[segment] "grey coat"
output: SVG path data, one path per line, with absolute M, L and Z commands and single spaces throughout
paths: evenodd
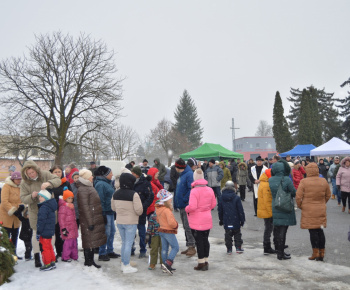
M 221 185 L 221 181 L 224 176 L 223 170 L 218 166 L 216 165 L 214 165 L 211 167 L 208 166 L 206 171 L 205 172 L 205 178 L 208 182 L 208 186 L 211 187 L 220 187 Z

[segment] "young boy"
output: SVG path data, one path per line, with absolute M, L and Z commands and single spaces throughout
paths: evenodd
M 55 199 L 51 197 L 51 193 L 46 190 L 41 190 L 38 194 L 39 202 L 38 206 L 39 210 L 38 212 L 37 231 L 36 239 L 39 241 L 44 265 L 39 269 L 42 271 L 48 271 L 56 268 L 55 262 L 56 260 L 55 254 L 51 242 L 52 236 L 56 235 L 55 234 L 55 227 L 56 219 L 55 212 L 57 209 L 57 203 Z
M 243 253 L 242 245 L 243 243 L 241 231 L 241 227 L 243 227 L 245 220 L 245 216 L 242 204 L 240 197 L 236 195 L 234 183 L 231 181 L 227 181 L 224 188 L 223 188 L 221 197 L 218 204 L 219 224 L 220 226 L 224 225 L 225 231 L 225 244 L 227 248 L 227 254 L 230 255 L 232 254 L 232 237 L 234 237 L 236 252 L 240 254 Z
M 152 213 L 148 222 L 148 226 L 146 234 L 146 242 L 147 244 L 151 236 L 151 245 L 150 260 L 150 264 L 148 268 L 150 270 L 154 270 L 156 266 L 158 259 L 158 252 L 159 254 L 160 260 L 160 264 L 162 264 L 161 249 L 161 238 L 158 230 L 160 225 L 157 221 L 157 216 L 155 211 L 153 214 Z M 156 205 L 160 204 L 157 200 Z

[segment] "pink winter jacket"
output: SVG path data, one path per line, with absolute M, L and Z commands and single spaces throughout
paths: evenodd
M 346 161 L 350 161 L 350 157 L 346 157 L 341 161 L 341 165 L 338 171 L 336 178 L 336 185 L 340 185 L 340 190 L 343 192 L 350 192 L 350 167 L 346 167 L 345 164 Z
M 73 210 L 69 207 L 68 207 L 66 202 L 60 196 L 59 201 L 58 220 L 60 228 L 61 236 L 63 240 L 70 239 L 76 239 L 78 236 L 78 230 L 76 220 L 75 210 L 73 206 Z M 62 233 L 62 229 L 64 229 L 65 228 L 68 232 L 68 236 L 64 236 Z
M 216 205 L 216 200 L 214 192 L 211 188 L 207 186 L 208 182 L 204 179 L 200 179 L 192 182 L 192 189 L 190 193 L 189 204 L 185 209 L 188 215 L 188 220 L 190 228 L 196 230 L 203 231 L 208 230 L 212 228 L 212 218 L 211 211 Z

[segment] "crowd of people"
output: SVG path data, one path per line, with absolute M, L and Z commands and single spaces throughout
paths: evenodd
M 90 168 L 79 170 L 73 162 L 63 168 L 57 164 L 48 171 L 42 169 L 33 161 L 27 161 L 19 173 L 13 165 L 1 193 L 0 219 L 16 250 L 18 237 L 24 241 L 25 247 L 24 259 L 28 261 L 34 258 L 34 265 L 44 271 L 55 269 L 57 261 L 68 262 L 79 260 L 77 239 L 80 231 L 84 256 L 84 265 L 100 268 L 93 257 L 98 253 L 98 261 L 107 262 L 120 257 L 122 273 L 134 273 L 138 270 L 129 263 L 136 250 L 135 243 L 137 232 L 139 237 L 139 259 L 147 257 L 147 245 L 151 248 L 149 270 L 154 270 L 159 262 L 163 271 L 171 275 L 176 271 L 173 266 L 176 255 L 180 251 L 177 239 L 178 224 L 173 211 L 179 212 L 186 239 L 186 248 L 180 253 L 189 257 L 198 255 L 198 264 L 193 270 L 204 271 L 209 270 L 209 233 L 213 226 L 212 211 L 217 206 L 220 226 L 223 226 L 226 251 L 229 256 L 235 250 L 239 254 L 244 253 L 241 229 L 245 222 L 244 203 L 247 189 L 252 193 L 255 216 L 264 220 L 263 246 L 265 255 L 276 254 L 278 260 L 288 260 L 292 256 L 285 252 L 287 228 L 296 224 L 295 205 L 301 210 L 301 228 L 309 230 L 312 252 L 310 260 L 323 261 L 325 254 L 325 237 L 323 229 L 327 226 L 326 204 L 330 198 L 337 200 L 344 213 L 347 205 L 350 215 L 350 156 L 341 159 L 337 156 L 330 160 L 320 159 L 318 164 L 309 159 L 291 158 L 282 159 L 277 155 L 269 159 L 258 158 L 244 162 L 239 159 L 228 161 L 211 159 L 202 163 L 194 158 L 177 160 L 170 170 L 171 192 L 163 188 L 167 170 L 157 157 L 152 168 L 145 158 L 140 166 L 136 166 L 133 160 L 115 176 L 111 169 L 103 165 L 97 167 L 95 162 L 90 162 Z M 115 253 L 113 244 L 117 226 L 121 239 L 121 254 Z M 328 183 L 332 182 L 332 194 Z

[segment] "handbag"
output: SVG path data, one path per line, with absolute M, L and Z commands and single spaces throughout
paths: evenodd
M 292 198 L 290 193 L 283 190 L 283 183 L 284 177 L 282 177 L 281 182 L 279 185 L 276 196 L 275 201 L 275 208 L 280 211 L 287 213 L 293 212 L 292 211 L 294 206 Z

